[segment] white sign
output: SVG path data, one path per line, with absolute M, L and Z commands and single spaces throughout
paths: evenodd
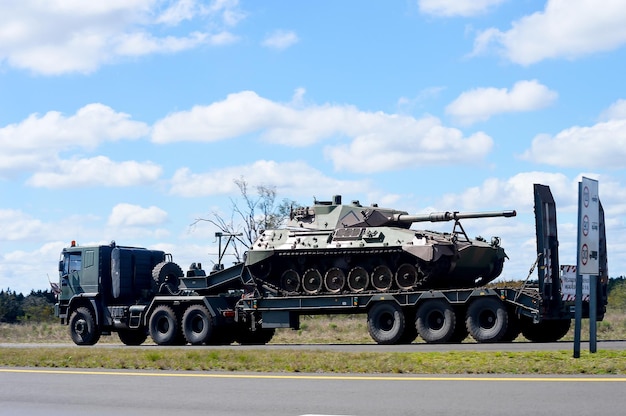
M 561 292 L 563 301 L 571 302 L 575 301 L 576 289 L 576 266 L 570 265 L 561 265 Z M 582 281 L 583 301 L 589 301 L 590 287 L 590 282 L 589 275 L 582 275 Z
M 583 177 L 580 184 L 579 195 L 579 217 L 578 221 L 579 225 L 578 236 L 578 265 L 580 274 L 595 275 L 599 275 L 599 208 L 598 181 Z

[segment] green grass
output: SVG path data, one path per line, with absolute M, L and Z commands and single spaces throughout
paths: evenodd
M 203 350 L 187 348 L 160 348 L 156 350 L 129 348 L 81 348 L 77 347 L 63 348 L 26 348 L 1 348 L 0 366 L 9 367 L 92 368 L 163 370 L 255 372 L 309 373 L 408 374 L 548 374 L 570 375 L 574 374 L 605 375 L 626 374 L 626 351 L 598 351 L 595 355 L 584 351 L 579 359 L 573 359 L 571 351 L 525 352 L 405 352 L 401 353 L 379 352 L 364 352 L 358 353 L 314 350 L 236 349 Z
M 121 343 L 116 335 L 102 337 L 98 348 L 82 347 L 46 346 L 41 344 L 71 344 L 66 326 L 54 323 L 8 325 L 0 323 L 0 343 L 9 344 L 0 349 L 0 366 L 13 367 L 97 368 L 120 369 L 203 370 L 295 373 L 300 372 L 315 373 L 320 372 L 374 374 L 380 373 L 407 374 L 591 374 L 599 375 L 626 374 L 626 351 L 598 351 L 595 355 L 583 350 L 579 359 L 572 359 L 572 349 L 569 345 L 562 351 L 505 352 L 501 351 L 475 352 L 468 351 L 434 352 L 344 352 L 315 350 L 315 344 L 374 344 L 368 334 L 364 315 L 302 317 L 301 330 L 278 330 L 271 344 L 297 344 L 312 345 L 308 350 L 274 349 L 260 347 L 253 349 L 200 349 L 189 347 L 172 347 L 166 348 L 155 346 L 146 349 L 114 346 Z M 612 310 L 598 326 L 598 340 L 626 340 L 626 313 Z M 12 343 L 28 343 L 41 345 L 33 348 L 11 347 Z M 588 320 L 583 322 L 583 340 L 588 339 Z M 572 329 L 564 339 L 573 340 Z

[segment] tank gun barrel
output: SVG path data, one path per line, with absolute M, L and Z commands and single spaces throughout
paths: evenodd
M 442 222 L 456 220 L 477 218 L 500 217 L 512 217 L 516 216 L 516 210 L 509 210 L 507 211 L 479 212 L 435 212 L 428 214 L 417 215 L 397 214 L 393 215 L 393 221 L 400 223 L 429 222 Z

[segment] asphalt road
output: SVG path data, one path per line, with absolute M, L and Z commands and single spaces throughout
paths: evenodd
M 417 376 L 348 376 L 305 374 L 298 375 L 186 372 L 24 369 L 0 368 L 0 415 L 56 416 L 129 414 L 154 416 L 178 414 L 238 416 L 242 415 L 269 416 L 324 415 L 478 415 L 482 416 L 549 415 L 623 415 L 626 407 L 626 377 L 463 377 Z

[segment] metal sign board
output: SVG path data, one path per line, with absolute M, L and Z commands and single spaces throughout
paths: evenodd
M 578 262 L 579 274 L 599 275 L 599 224 L 600 226 L 599 215 L 600 209 L 598 191 L 598 181 L 583 177 L 579 190 L 579 215 L 578 222 L 579 226 L 578 235 Z

